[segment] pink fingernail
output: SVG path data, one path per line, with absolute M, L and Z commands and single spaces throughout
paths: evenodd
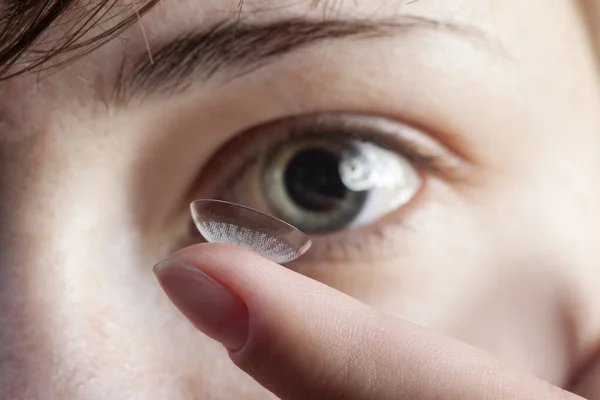
M 157 264 L 154 268 L 154 272 L 161 286 L 172 302 L 197 329 L 213 339 L 218 341 L 230 350 L 238 350 L 245 344 L 248 333 L 249 316 L 247 307 L 241 299 L 231 293 L 222 285 L 198 269 L 180 261 L 166 260 Z

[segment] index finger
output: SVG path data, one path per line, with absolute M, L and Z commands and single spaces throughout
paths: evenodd
M 432 399 L 529 399 L 560 400 L 580 398 L 534 377 L 517 373 L 502 365 L 486 353 L 454 340 L 438 335 L 412 324 L 378 312 L 354 299 L 250 252 L 229 245 L 203 244 L 191 247 L 177 253 L 156 268 L 158 279 L 168 295 L 194 325 L 229 349 L 232 361 L 268 389 L 284 399 L 354 399 L 358 400 L 403 399 L 419 400 Z

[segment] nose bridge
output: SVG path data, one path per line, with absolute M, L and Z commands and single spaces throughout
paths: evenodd
M 108 190 L 100 175 L 85 169 L 67 148 L 63 151 L 49 150 L 44 143 L 32 141 L 7 145 L 0 143 L 0 259 L 3 267 L 0 274 L 29 275 L 59 274 L 64 268 L 57 269 L 51 265 L 61 259 L 68 260 L 77 256 L 80 249 L 87 253 L 96 247 L 83 248 L 72 245 L 77 238 L 90 240 L 94 237 L 101 239 L 107 221 L 99 216 L 98 205 L 106 201 L 101 195 Z M 113 203 L 105 204 L 103 216 L 110 216 L 118 200 L 113 197 Z
M 25 391 L 35 387 L 50 387 L 49 377 L 53 368 L 54 351 L 53 338 L 54 331 L 51 314 L 47 311 L 55 301 L 50 287 L 58 283 L 58 276 L 52 274 L 44 265 L 50 265 L 57 257 L 52 241 L 51 226 L 55 224 L 54 217 L 43 204 L 44 198 L 40 197 L 43 165 L 40 161 L 38 144 L 25 139 L 18 141 L 0 141 L 0 395 L 4 398 L 20 396 Z M 30 376 L 37 376 L 37 382 L 31 383 Z
M 72 392 L 73 387 L 84 387 L 92 378 L 119 382 L 128 374 L 119 372 L 120 368 L 100 368 L 118 362 L 148 365 L 151 352 L 135 352 L 134 340 L 138 314 L 130 312 L 136 295 L 147 296 L 138 289 L 146 286 L 151 274 L 140 274 L 136 267 L 135 236 L 127 222 L 124 200 L 114 194 L 122 192 L 114 189 L 119 183 L 113 172 L 79 168 L 80 158 L 67 147 L 50 149 L 42 143 L 24 143 L 0 144 L 0 398 L 23 398 L 31 390 L 31 398 L 49 398 L 48 393 Z M 95 164 L 87 156 L 86 164 Z M 126 383 L 114 387 L 128 387 Z

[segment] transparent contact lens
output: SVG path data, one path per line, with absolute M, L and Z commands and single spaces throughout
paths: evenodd
M 218 200 L 198 200 L 191 203 L 190 207 L 194 223 L 200 233 L 207 242 L 233 244 L 253 251 L 273 261 L 281 264 L 288 263 L 302 256 L 310 247 L 312 243 L 308 237 L 295 227 L 281 220 L 256 210 L 232 203 Z

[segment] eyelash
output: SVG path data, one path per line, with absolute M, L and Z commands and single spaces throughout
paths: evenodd
M 429 175 L 434 175 L 449 179 L 456 175 L 463 163 L 452 153 L 431 138 L 411 127 L 384 118 L 365 115 L 325 114 L 292 117 L 265 124 L 250 129 L 237 136 L 218 150 L 205 167 L 194 185 L 193 198 L 210 198 L 229 199 L 220 197 L 227 188 L 231 188 L 229 177 L 238 176 L 247 167 L 258 161 L 258 156 L 279 143 L 299 136 L 314 135 L 337 136 L 371 142 L 395 152 L 409 161 L 422 177 L 422 186 L 406 205 L 380 218 L 377 222 L 357 228 L 352 228 L 328 234 L 315 236 L 313 249 L 296 263 L 347 261 L 360 259 L 373 260 L 374 256 L 381 257 L 388 244 L 397 245 L 398 235 L 406 232 L 403 218 L 413 205 L 419 203 L 427 191 Z M 231 160 L 237 156 L 240 149 L 251 155 L 231 166 Z M 226 178 L 211 182 L 210 174 L 206 171 L 219 171 L 218 176 Z

